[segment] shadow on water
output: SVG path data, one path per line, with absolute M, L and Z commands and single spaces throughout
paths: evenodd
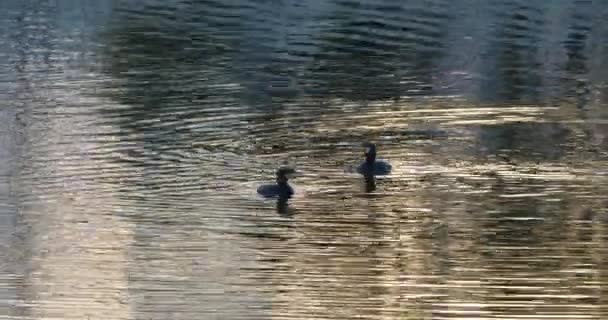
M 569 129 L 559 124 L 553 123 L 546 123 L 542 124 L 534 123 L 509 123 L 503 125 L 485 126 L 481 128 L 478 140 L 478 151 L 480 155 L 498 157 L 504 159 L 510 159 L 506 162 L 521 161 L 555 161 L 568 154 L 572 151 L 567 143 L 571 137 L 572 133 Z
M 201 6 L 190 4 L 183 7 L 163 6 L 145 6 L 138 11 L 125 9 L 116 13 L 115 24 L 106 34 L 106 71 L 116 80 L 112 85 L 121 84 L 121 90 L 112 95 L 128 106 L 128 110 L 108 110 L 108 117 L 126 128 L 130 128 L 135 131 L 144 131 L 148 127 L 151 135 L 165 136 L 168 142 L 172 140 L 172 135 L 179 136 L 181 132 L 168 131 L 149 126 L 144 120 L 157 119 L 174 124 L 179 121 L 205 116 L 211 106 L 208 102 L 221 97 L 226 100 L 217 102 L 229 103 L 231 92 L 229 73 L 221 67 L 231 61 L 230 56 L 236 52 L 229 37 L 222 36 L 221 27 L 234 27 L 226 21 L 215 25 L 205 19 Z M 216 87 L 212 90 L 202 84 L 213 83 Z M 173 17 L 184 15 L 184 20 L 175 21 Z M 205 28 L 192 28 L 193 25 L 209 25 Z M 111 112 L 118 112 L 113 118 Z
M 336 10 L 325 18 L 333 27 L 323 30 L 318 37 L 320 45 L 319 52 L 314 54 L 310 70 L 311 77 L 315 82 L 317 92 L 326 98 L 335 97 L 353 100 L 368 100 L 397 99 L 403 95 L 426 95 L 433 94 L 432 78 L 437 69 L 437 64 L 443 53 L 442 41 L 448 30 L 450 22 L 449 9 L 450 1 L 432 1 L 430 6 L 424 1 L 414 1 L 407 4 L 401 4 L 391 1 L 364 2 L 354 1 L 337 1 Z
M 496 25 L 494 27 L 494 40 L 490 42 L 488 50 L 497 59 L 487 61 L 493 64 L 489 66 L 488 72 L 492 73 L 491 79 L 482 90 L 482 94 L 499 101 L 512 101 L 537 102 L 541 101 L 541 94 L 542 78 L 540 74 L 541 70 L 541 63 L 539 59 L 539 42 L 545 22 L 543 13 L 545 9 L 540 6 L 531 6 L 520 0 L 513 0 L 503 2 L 495 8 Z
M 587 76 L 589 72 L 587 52 L 588 38 L 592 31 L 592 26 L 593 8 L 592 2 L 584 1 L 575 1 L 572 6 L 571 16 L 569 18 L 567 39 L 563 40 L 563 46 L 566 51 L 567 59 L 564 66 L 565 76 L 563 80 L 563 85 L 565 89 L 565 96 L 573 97 L 578 108 L 583 108 L 589 104 L 590 94 L 591 89 L 588 82 Z

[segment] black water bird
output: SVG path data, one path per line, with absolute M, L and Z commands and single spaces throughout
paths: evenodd
M 368 142 L 365 146 L 365 161 L 361 163 L 357 169 L 357 172 L 365 176 L 371 176 L 386 175 L 390 174 L 392 167 L 388 162 L 381 160 L 376 160 L 377 153 L 376 150 L 376 145 Z
M 269 198 L 275 198 L 286 199 L 290 198 L 294 193 L 293 189 L 288 183 L 289 175 L 296 173 L 294 169 L 286 167 L 278 169 L 276 173 L 276 184 L 266 184 L 261 186 L 257 189 L 257 193 L 264 197 Z

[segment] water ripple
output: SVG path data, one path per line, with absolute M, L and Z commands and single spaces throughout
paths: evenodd
M 376 319 L 380 318 L 445 319 L 605 319 L 605 253 L 607 153 L 603 41 L 608 32 L 601 22 L 606 8 L 588 0 L 554 2 L 506 0 L 452 2 L 443 0 L 397 2 L 385 0 L 355 1 L 154 1 L 113 3 L 32 2 L 6 1 L 0 14 L 0 90 L 5 105 L 0 114 L 0 312 L 9 319 L 168 319 Z M 298 171 L 290 181 L 297 193 L 287 202 L 260 198 L 255 191 L 260 184 L 274 182 L 276 168 L 290 165 Z M 367 181 L 355 173 L 367 140 L 378 144 L 378 157 L 392 163 L 392 174 Z

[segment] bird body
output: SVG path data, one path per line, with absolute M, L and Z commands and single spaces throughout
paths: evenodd
M 294 194 L 294 190 L 288 183 L 288 175 L 294 173 L 295 170 L 288 168 L 281 168 L 277 170 L 276 175 L 277 175 L 275 184 L 266 184 L 261 186 L 257 189 L 257 193 L 264 197 L 269 198 L 277 197 L 278 198 L 290 198 Z
M 376 146 L 373 144 L 367 144 L 365 152 L 365 161 L 361 163 L 357 169 L 357 172 L 363 175 L 387 175 L 391 173 L 392 167 L 388 162 L 381 160 L 376 160 Z
M 290 185 L 286 184 L 268 184 L 260 186 L 257 190 L 257 193 L 264 197 L 269 198 L 277 197 L 280 198 L 290 198 L 294 193 L 293 189 Z
M 380 160 L 376 160 L 372 162 L 365 162 L 361 163 L 357 169 L 357 173 L 364 175 L 387 175 L 391 173 L 392 167 L 388 162 Z

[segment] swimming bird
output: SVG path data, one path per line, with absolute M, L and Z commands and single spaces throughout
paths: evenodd
M 376 145 L 372 143 L 366 143 L 365 146 L 365 161 L 358 166 L 357 172 L 361 174 L 366 176 L 375 175 L 386 175 L 390 174 L 392 167 L 388 162 L 381 160 L 376 160 Z
M 257 189 L 257 193 L 264 197 L 269 198 L 276 197 L 285 199 L 289 198 L 294 194 L 294 190 L 288 183 L 289 175 L 295 173 L 294 169 L 286 167 L 281 167 L 276 172 L 276 184 L 266 184 L 261 186 Z

